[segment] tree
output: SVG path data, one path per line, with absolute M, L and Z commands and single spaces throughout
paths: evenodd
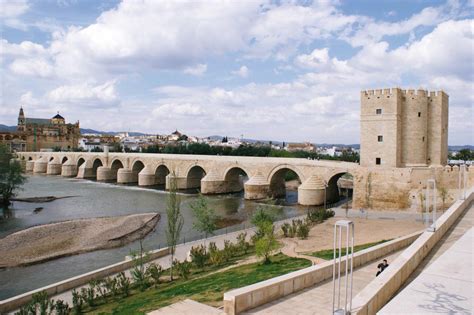
M 173 265 L 176 246 L 179 240 L 180 235 L 184 224 L 184 219 L 182 215 L 180 210 L 181 200 L 177 193 L 177 185 L 175 173 L 173 171 L 170 181 L 169 195 L 168 196 L 166 213 L 167 211 L 167 229 L 166 231 L 167 243 L 170 248 L 171 259 L 170 274 L 170 279 L 173 280 Z
M 255 247 L 256 253 L 258 257 L 263 257 L 263 264 L 267 264 L 271 263 L 270 256 L 271 252 L 277 248 L 278 246 L 275 235 L 274 231 L 274 227 L 273 223 L 268 221 L 264 221 L 260 227 L 262 234 L 255 242 Z
M 23 185 L 27 178 L 23 175 L 23 171 L 19 162 L 15 160 L 12 160 L 13 156 L 5 145 L 0 145 L 0 206 L 7 208 L 11 204 L 11 200 L 15 195 L 16 191 Z
M 209 235 L 213 235 L 217 227 L 216 224 L 217 217 L 214 209 L 208 206 L 207 197 L 206 199 L 201 193 L 196 200 L 190 204 L 190 208 L 191 208 L 197 220 L 193 223 L 193 227 L 197 230 L 205 234 L 206 239 Z

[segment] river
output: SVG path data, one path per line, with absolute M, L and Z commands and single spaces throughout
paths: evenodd
M 146 250 L 166 246 L 165 230 L 166 222 L 166 206 L 167 192 L 162 190 L 103 183 L 79 179 L 73 179 L 57 176 L 35 175 L 28 175 L 28 180 L 17 196 L 21 198 L 47 196 L 75 196 L 70 198 L 59 199 L 51 202 L 41 203 L 14 202 L 9 212 L 4 212 L 0 220 L 0 239 L 11 233 L 36 225 L 73 219 L 125 215 L 148 212 L 157 212 L 161 213 L 161 219 L 155 230 L 144 239 L 143 244 Z M 61 258 L 30 266 L 11 268 L 0 270 L 0 300 L 4 299 L 114 263 L 121 261 L 131 252 L 139 249 L 138 241 L 119 248 L 103 250 Z M 243 220 L 242 224 L 226 228 L 229 230 L 236 230 L 248 225 L 248 218 L 258 205 L 257 202 L 244 200 L 242 193 L 213 196 L 209 197 L 209 205 L 215 209 L 217 214 L 222 217 Z M 180 194 L 182 202 L 181 207 L 184 219 L 182 242 L 200 238 L 200 234 L 192 229 L 193 217 L 189 204 L 198 197 L 194 194 Z M 297 197 L 296 192 L 288 192 L 285 204 L 278 215 L 282 218 L 304 214 L 305 209 L 295 205 Z M 34 214 L 33 210 L 38 207 L 43 207 L 42 211 Z M 216 234 L 226 233 L 226 229 L 221 229 Z

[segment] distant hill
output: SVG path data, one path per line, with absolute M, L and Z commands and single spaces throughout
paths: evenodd
M 92 129 L 80 128 L 81 134 L 91 134 L 110 135 L 116 135 L 124 132 L 106 131 L 100 131 Z M 127 133 L 131 136 L 143 136 L 148 134 L 137 132 L 129 132 Z
M 9 126 L 1 124 L 0 125 L 0 132 L 13 132 L 17 130 L 17 126 Z

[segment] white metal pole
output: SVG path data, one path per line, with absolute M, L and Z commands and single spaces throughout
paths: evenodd
M 339 235 L 338 249 L 339 253 L 338 270 L 338 303 L 337 308 L 340 309 L 340 301 L 341 283 L 340 279 L 341 273 L 341 263 L 342 259 L 341 252 L 342 228 L 343 227 L 339 226 L 338 237 Z
M 345 292 L 344 309 L 346 315 L 347 313 L 347 309 L 348 285 L 348 268 L 349 260 L 348 262 L 349 256 L 349 230 L 350 226 L 348 225 L 346 229 L 346 252 L 345 257 L 346 255 L 345 266 Z
M 353 311 L 352 310 L 352 301 L 353 283 L 353 264 L 354 246 L 354 224 L 352 224 L 352 230 L 351 249 L 351 259 L 350 274 L 351 278 L 350 283 L 350 293 L 349 308 L 349 312 Z

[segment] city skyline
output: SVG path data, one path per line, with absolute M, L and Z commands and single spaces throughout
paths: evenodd
M 392 3 L 351 2 L 287 3 L 274 4 L 254 1 L 242 3 L 225 2 L 187 3 L 147 1 L 29 1 L 2 1 L 2 23 L 3 30 L 1 56 L 3 83 L 0 112 L 2 123 L 15 122 L 19 107 L 23 106 L 29 117 L 50 117 L 59 110 L 69 121 L 80 120 L 83 128 L 151 133 L 163 133 L 176 129 L 198 136 L 223 135 L 258 139 L 336 143 L 359 143 L 360 90 L 393 87 L 445 90 L 450 95 L 449 145 L 473 144 L 474 120 L 472 106 L 472 3 L 461 1 L 432 1 Z

